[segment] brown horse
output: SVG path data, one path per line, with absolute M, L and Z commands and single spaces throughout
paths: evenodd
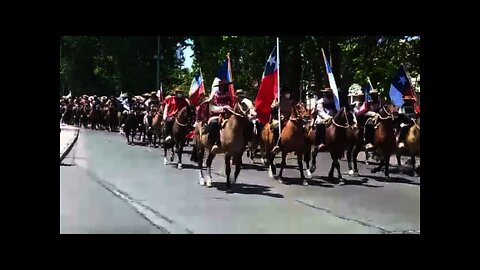
M 349 176 L 358 176 L 357 158 L 360 151 L 362 151 L 364 144 L 363 138 L 364 138 L 364 125 L 355 125 L 347 129 L 347 142 L 348 146 L 347 151 L 347 157 L 349 172 Z M 353 170 L 352 167 L 352 158 L 353 160 Z M 353 114 L 352 117 L 353 119 Z
M 185 146 L 186 136 L 192 129 L 195 121 L 195 108 L 191 105 L 187 105 L 187 106 L 178 111 L 175 116 L 175 121 L 172 128 L 172 142 L 164 145 L 164 153 L 165 155 L 164 160 L 164 164 L 167 164 L 167 150 L 170 149 L 172 150 L 172 155 L 170 161 L 173 162 L 174 160 L 174 154 L 177 153 L 178 161 L 177 168 L 182 170 L 182 161 L 183 147 Z
M 102 113 L 99 105 L 95 105 L 91 110 L 88 118 L 91 124 L 91 129 L 93 130 L 97 130 L 102 121 Z
M 376 116 L 378 123 L 376 127 L 374 140 L 374 144 L 375 150 L 378 155 L 381 159 L 378 167 L 373 169 L 371 173 L 375 173 L 381 170 L 384 165 L 385 167 L 385 178 L 388 179 L 389 177 L 389 163 L 391 154 L 394 153 L 396 146 L 396 138 L 394 132 L 393 122 L 392 107 L 391 105 L 382 105 L 380 111 Z
M 344 154 L 348 147 L 348 141 L 347 139 L 348 129 L 351 129 L 353 124 L 353 116 L 349 107 L 342 107 L 333 118 L 329 125 L 326 127 L 325 134 L 326 149 L 328 150 L 332 159 L 332 164 L 328 175 L 329 179 L 334 177 L 334 169 L 337 169 L 339 183 L 342 179 L 340 168 L 339 160 Z M 314 148 L 312 162 L 314 165 L 316 162 L 316 157 L 318 150 Z
M 226 185 L 227 189 L 231 189 L 231 184 L 235 183 L 241 170 L 242 162 L 242 157 L 245 147 L 246 138 L 244 138 L 246 129 L 249 123 L 247 114 L 248 112 L 248 105 L 241 103 L 237 103 L 234 108 L 234 110 L 228 110 L 225 114 L 226 123 L 224 123 L 224 127 L 220 130 L 220 136 L 221 146 L 218 152 L 223 152 L 225 155 L 225 163 Z M 194 141 L 194 146 L 192 152 L 192 160 L 198 162 L 199 172 L 199 181 L 200 185 L 204 185 L 205 181 L 208 188 L 212 185 L 211 164 L 216 154 L 212 153 L 211 150 L 212 145 L 208 144 L 208 134 L 204 134 L 204 130 L 198 121 L 195 130 L 196 135 Z M 205 150 L 209 151 L 206 163 L 207 167 L 207 171 L 206 182 L 204 179 L 203 170 L 203 163 Z M 230 181 L 231 161 L 235 166 L 234 178 L 232 182 Z
M 407 136 L 405 142 L 405 151 L 406 149 L 411 158 L 412 163 L 412 167 L 414 176 L 418 176 L 417 168 L 415 167 L 416 165 L 415 157 L 420 155 L 420 117 L 418 117 L 416 121 L 412 120 L 413 124 L 408 130 Z M 398 166 L 401 166 L 401 161 L 400 159 L 401 155 L 401 151 L 397 151 L 397 158 Z
M 279 127 L 278 129 L 279 121 L 273 118 L 270 122 L 265 125 L 261 132 L 261 135 L 259 141 L 261 157 L 262 161 L 265 165 L 269 167 L 268 173 L 269 177 L 273 178 L 276 173 L 276 167 L 274 161 L 275 155 L 272 151 L 279 137 Z
M 162 124 L 163 120 L 163 116 L 162 111 L 154 107 L 152 110 L 152 114 L 149 118 L 147 115 L 147 120 L 149 123 L 149 128 L 147 132 L 149 144 L 154 147 L 156 147 L 156 140 L 161 137 Z
M 299 168 L 301 178 L 303 181 L 303 185 L 309 185 L 304 176 L 303 163 L 303 159 L 305 152 L 308 152 L 307 145 L 305 124 L 304 120 L 308 118 L 307 112 L 302 102 L 293 103 L 291 114 L 285 126 L 281 132 L 281 143 L 280 147 L 282 154 L 281 166 L 279 176 L 279 182 L 282 183 L 282 178 L 283 170 L 286 165 L 286 157 L 289 152 L 294 152 L 297 157 L 297 161 Z M 309 168 L 310 156 L 305 154 L 306 171 L 307 177 L 311 179 L 311 174 Z
M 107 126 L 109 130 L 109 131 L 114 132 L 117 130 L 118 118 L 117 110 L 115 106 L 111 105 L 108 107 L 107 108 L 107 112 L 105 118 Z

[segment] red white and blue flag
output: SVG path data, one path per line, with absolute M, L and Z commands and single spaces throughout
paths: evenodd
M 405 96 L 412 96 L 415 100 L 415 94 L 412 85 L 408 76 L 407 75 L 403 65 L 401 65 L 392 79 L 389 95 L 392 102 L 395 106 L 400 107 L 404 104 L 403 98 Z
M 189 93 L 189 98 L 190 104 L 194 106 L 198 106 L 200 103 L 201 97 L 205 94 L 203 77 L 201 73 L 201 70 L 198 70 L 192 82 Z
M 255 100 L 255 110 L 257 114 L 257 119 L 263 124 L 268 123 L 270 119 L 271 109 L 271 105 L 274 99 L 278 97 L 278 72 L 279 66 L 278 62 L 277 47 L 275 46 L 268 59 L 264 70 L 260 87 Z
M 162 100 L 163 102 L 163 87 L 162 82 L 160 88 L 157 92 L 157 96 L 161 102 Z
M 221 79 L 222 80 L 226 80 L 229 82 L 233 82 L 230 59 L 229 54 L 227 54 L 227 57 L 222 64 L 222 65 L 218 71 L 212 85 L 212 90 L 210 95 L 210 99 L 212 99 L 215 94 L 215 93 L 219 91 L 219 87 L 217 86 Z M 234 89 L 233 84 L 229 84 L 229 93 L 232 98 L 233 101 L 235 97 L 235 93 Z
M 334 77 L 331 67 L 325 56 L 325 54 L 323 48 L 322 49 L 322 53 L 324 58 L 325 66 L 326 64 L 326 69 L 329 81 L 330 89 L 331 87 L 334 96 L 334 100 L 337 111 L 340 110 L 339 97 L 338 91 Z

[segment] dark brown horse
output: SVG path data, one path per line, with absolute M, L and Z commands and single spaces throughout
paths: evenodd
M 136 114 L 135 112 L 131 111 L 131 113 L 130 111 L 126 117 L 126 118 L 123 130 L 127 139 L 127 144 L 130 145 L 134 145 L 134 139 L 136 131 L 137 127 L 138 129 L 138 124 Z M 130 137 L 131 135 L 131 139 L 130 141 Z
M 112 105 L 110 105 L 107 109 L 107 113 L 105 118 L 108 126 L 109 131 L 114 132 L 117 130 L 118 120 L 118 113 L 116 107 Z
M 389 177 L 389 165 L 390 157 L 395 150 L 396 146 L 396 141 L 393 124 L 392 105 L 382 105 L 380 111 L 376 117 L 378 123 L 375 130 L 374 145 L 376 152 L 380 158 L 380 163 L 378 167 L 373 169 L 371 173 L 375 173 L 381 170 L 384 165 L 385 167 L 385 178 L 388 179 Z
M 91 110 L 88 118 L 91 124 L 91 129 L 93 130 L 97 130 L 98 126 L 101 124 L 102 120 L 101 110 L 99 105 L 95 105 Z
M 332 162 L 328 177 L 333 179 L 334 175 L 334 169 L 337 169 L 339 183 L 342 179 L 342 175 L 340 171 L 340 167 L 339 160 L 344 154 L 348 147 L 348 141 L 347 139 L 348 129 L 351 129 L 353 122 L 353 116 L 351 112 L 349 107 L 342 107 L 333 118 L 326 128 L 325 132 L 325 136 L 326 148 L 329 152 L 332 159 Z M 313 155 L 312 162 L 314 165 L 316 162 L 316 156 L 318 152 L 315 148 L 312 154 Z
M 164 153 L 165 155 L 164 160 L 164 164 L 167 164 L 167 150 L 170 149 L 172 150 L 172 154 L 170 162 L 174 162 L 174 154 L 177 153 L 178 161 L 177 168 L 182 170 L 182 160 L 183 148 L 185 145 L 186 140 L 186 136 L 193 128 L 195 121 L 195 108 L 191 105 L 187 105 L 187 106 L 178 111 L 175 116 L 175 120 L 172 129 L 172 142 L 168 144 L 164 143 Z
M 260 138 L 259 143 L 262 162 L 268 167 L 268 173 L 269 177 L 274 178 L 274 174 L 276 174 L 276 167 L 274 161 L 275 155 L 272 151 L 279 137 L 279 129 L 278 127 L 279 123 L 277 119 L 272 119 L 269 123 L 265 124 L 264 128 L 262 129 Z
M 347 129 L 347 142 L 348 146 L 347 151 L 347 157 L 349 172 L 349 176 L 358 176 L 357 158 L 360 151 L 362 151 L 364 144 L 363 137 L 364 139 L 364 126 L 358 122 L 358 125 L 354 125 Z M 347 117 L 353 117 L 353 115 L 347 114 Z M 353 161 L 353 170 L 352 167 L 352 159 Z M 352 122 L 349 120 L 350 124 Z
M 309 185 L 304 176 L 303 163 L 304 154 L 308 151 L 305 126 L 305 120 L 309 117 L 305 108 L 302 102 L 293 103 L 293 108 L 287 123 L 281 132 L 281 143 L 280 147 L 282 154 L 281 166 L 279 176 L 279 182 L 282 183 L 282 178 L 283 170 L 286 165 L 286 157 L 289 152 L 294 152 L 297 158 L 297 162 L 299 167 L 300 175 L 304 185 Z M 305 155 L 306 168 L 305 172 L 308 178 L 311 178 L 311 174 L 309 169 L 310 155 Z

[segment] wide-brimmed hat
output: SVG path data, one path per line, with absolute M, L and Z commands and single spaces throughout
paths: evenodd
M 152 95 L 149 93 L 145 93 L 141 95 L 144 97 L 149 97 Z
M 246 93 L 241 89 L 237 89 L 239 90 L 236 90 L 235 94 L 238 95 L 243 95 Z
M 322 90 L 319 91 L 326 93 L 333 93 L 333 90 L 330 88 L 326 88 Z
M 364 95 L 363 91 L 359 90 L 357 91 L 356 91 L 352 93 L 348 94 L 348 96 L 353 96 L 355 97 L 360 96 L 364 96 Z
M 217 87 L 222 85 L 226 85 L 233 84 L 233 82 L 229 82 L 228 80 L 222 79 L 218 82 L 218 84 L 213 86 L 213 87 Z
M 378 94 L 379 93 L 378 90 L 374 89 L 373 89 L 369 91 L 369 94 Z
M 154 95 L 155 97 L 157 93 L 154 91 L 153 91 L 149 94 L 153 97 Z

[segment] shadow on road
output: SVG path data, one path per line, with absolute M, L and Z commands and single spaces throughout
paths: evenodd
M 401 183 L 415 185 L 420 185 L 420 183 L 415 181 L 400 177 L 394 177 L 390 176 L 390 177 L 386 182 L 384 175 L 379 176 L 369 175 L 359 175 L 360 177 L 364 177 L 368 178 L 373 179 L 379 182 L 394 183 Z
M 248 163 L 244 163 L 242 167 L 242 169 L 249 170 L 263 171 L 267 171 L 267 168 L 262 165 Z
M 308 184 L 311 186 L 318 186 L 328 188 L 333 188 L 334 186 L 326 181 L 322 181 L 321 177 L 314 177 L 311 179 L 307 179 Z M 303 185 L 303 182 L 300 177 L 296 178 L 283 177 L 282 182 L 283 180 L 283 184 L 288 185 Z
M 61 163 L 60 162 L 60 166 L 75 166 L 75 164 Z
M 276 193 L 271 193 L 270 191 L 271 187 L 264 186 L 260 185 L 247 184 L 243 183 L 237 183 L 233 185 L 231 190 L 227 191 L 225 182 L 214 182 L 212 186 L 216 188 L 220 191 L 226 191 L 229 193 L 247 194 L 262 195 L 277 198 L 284 198 L 284 196 L 280 194 Z

